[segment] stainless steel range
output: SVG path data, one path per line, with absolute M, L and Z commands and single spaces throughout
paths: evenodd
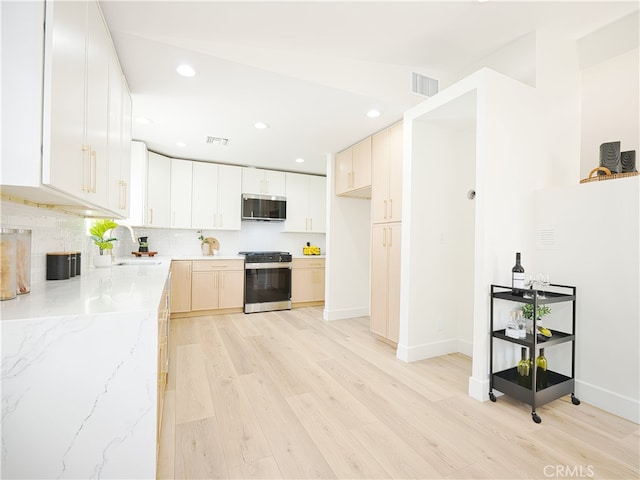
M 257 251 L 253 252 L 238 252 L 245 257 L 245 288 L 244 313 L 250 313 L 291 309 L 291 289 L 292 255 L 288 252 Z

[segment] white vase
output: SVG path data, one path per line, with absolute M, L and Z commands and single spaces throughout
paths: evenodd
M 98 268 L 107 267 L 111 267 L 112 263 L 112 256 L 109 254 L 105 254 L 101 255 L 94 255 L 93 258 L 93 265 Z

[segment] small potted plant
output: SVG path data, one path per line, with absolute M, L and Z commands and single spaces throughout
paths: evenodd
M 540 323 L 545 315 L 551 313 L 551 308 L 547 305 L 538 305 L 536 311 L 537 329 L 540 334 L 546 337 L 551 337 L 551 332 L 547 328 L 543 327 Z M 524 304 L 521 308 L 524 318 L 529 321 L 530 329 L 528 326 L 527 330 L 530 331 L 532 328 L 533 322 L 534 308 L 533 304 Z
M 106 234 L 118 226 L 119 225 L 112 220 L 106 219 L 104 220 L 98 220 L 94 221 L 89 231 L 91 237 L 95 245 L 99 246 L 99 255 L 93 257 L 94 266 L 98 267 L 111 266 L 111 251 L 113 248 L 113 241 L 118 239 Z

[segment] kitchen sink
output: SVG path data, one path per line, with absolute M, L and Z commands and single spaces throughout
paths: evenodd
M 156 259 L 120 259 L 114 261 L 113 265 L 117 266 L 138 265 L 154 265 L 161 264 L 161 261 Z

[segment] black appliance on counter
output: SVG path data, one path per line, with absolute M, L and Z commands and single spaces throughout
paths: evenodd
M 256 251 L 252 252 L 238 252 L 245 257 L 245 284 L 244 313 L 250 313 L 291 309 L 291 290 L 292 256 L 289 252 L 265 251 Z

